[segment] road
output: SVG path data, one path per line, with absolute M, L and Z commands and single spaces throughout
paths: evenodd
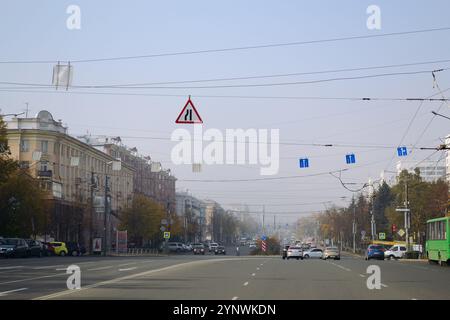
M 279 257 L 269 256 L 237 256 L 233 255 L 221 256 L 207 255 L 203 256 L 185 255 L 177 255 L 162 257 L 57 257 L 0 260 L 0 300 L 13 299 L 137 299 L 203 300 L 218 299 L 224 300 L 310 299 L 450 299 L 450 268 L 431 265 L 423 262 L 399 261 L 365 261 L 361 258 L 345 255 L 340 261 L 304 260 L 283 260 Z M 69 275 L 65 271 L 67 266 L 77 264 L 81 270 L 81 290 L 67 290 L 66 281 Z M 366 272 L 369 265 L 379 265 L 381 272 L 381 289 L 369 290 L 366 283 L 369 276 Z

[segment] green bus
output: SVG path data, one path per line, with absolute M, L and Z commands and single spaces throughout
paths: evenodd
M 448 230 L 450 230 L 449 222 L 450 220 L 450 216 L 445 217 L 432 219 L 427 221 L 427 232 L 426 251 L 429 263 L 438 263 L 441 265 L 448 264 L 449 260 L 450 252 L 450 238 L 448 234 Z

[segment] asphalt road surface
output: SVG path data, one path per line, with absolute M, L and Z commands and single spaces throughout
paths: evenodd
M 227 256 L 213 256 L 175 255 L 164 257 L 58 257 L 11 259 L 0 259 L 0 300 L 13 299 L 131 299 L 208 300 L 212 299 L 243 300 L 285 299 L 289 300 L 310 299 L 450 299 L 450 268 L 431 265 L 425 262 L 399 261 L 365 261 L 361 258 L 345 255 L 338 261 L 323 261 L 318 259 L 300 260 L 283 260 L 277 256 L 245 256 L 242 250 L 240 257 L 229 251 Z M 81 271 L 81 289 L 68 290 L 66 283 L 69 276 L 65 269 L 70 265 L 78 265 Z M 371 265 L 380 266 L 381 276 L 381 288 L 369 290 L 366 283 L 369 275 L 366 268 Z

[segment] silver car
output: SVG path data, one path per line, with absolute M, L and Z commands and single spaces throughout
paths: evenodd
M 332 258 L 336 260 L 340 260 L 340 250 L 336 247 L 328 247 L 326 248 L 325 248 L 322 254 L 322 259 L 326 260 L 330 258 Z

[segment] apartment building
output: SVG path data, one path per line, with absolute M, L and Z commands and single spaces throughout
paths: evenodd
M 112 234 L 118 223 L 121 211 L 131 205 L 133 189 L 133 179 L 134 171 L 132 167 L 125 163 L 117 165 L 117 159 L 69 135 L 67 127 L 63 126 L 61 121 L 55 121 L 48 111 L 42 110 L 33 118 L 14 118 L 7 122 L 7 130 L 8 142 L 12 155 L 23 168 L 28 168 L 31 175 L 39 180 L 43 189 L 47 191 L 47 199 L 49 203 L 51 222 L 48 227 L 48 234 L 60 241 L 80 241 L 88 247 L 93 237 L 103 237 L 105 186 L 108 178 L 107 202 L 109 207 L 107 218 L 108 229 Z M 94 208 L 90 209 L 93 202 Z

